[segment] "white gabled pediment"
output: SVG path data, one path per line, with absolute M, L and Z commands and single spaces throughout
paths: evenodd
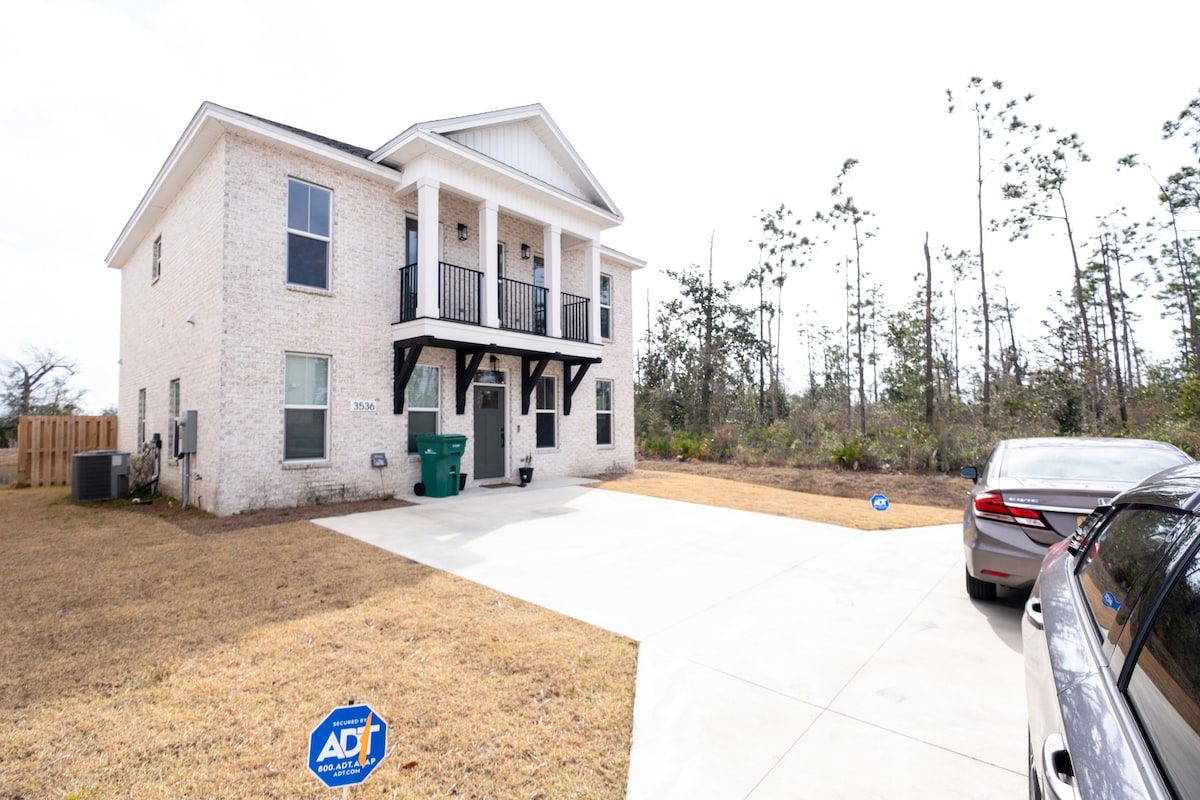
M 417 124 L 372 154 L 370 160 L 402 167 L 406 152 L 412 152 L 421 138 L 432 138 L 475 153 L 525 176 L 592 205 L 619 220 L 621 213 L 540 104 Z

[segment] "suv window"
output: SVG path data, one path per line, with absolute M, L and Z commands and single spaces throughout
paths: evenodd
M 1129 701 L 1158 760 L 1163 772 L 1180 798 L 1200 798 L 1200 762 L 1195 758 L 1200 749 L 1200 554 L 1193 554 L 1182 570 L 1172 573 L 1178 576 L 1149 627 L 1145 642 L 1136 656 L 1127 691 Z
M 1136 607 L 1139 595 L 1161 563 L 1180 526 L 1181 514 L 1162 509 L 1130 506 L 1119 510 L 1090 543 L 1081 561 L 1078 576 L 1084 597 L 1099 635 L 1106 645 L 1115 642 L 1127 620 Z

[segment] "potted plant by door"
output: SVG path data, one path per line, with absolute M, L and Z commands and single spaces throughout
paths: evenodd
M 532 462 L 532 454 L 527 454 L 523 459 L 523 466 L 519 467 L 518 470 L 520 481 L 520 486 L 523 487 L 531 482 L 533 473 Z

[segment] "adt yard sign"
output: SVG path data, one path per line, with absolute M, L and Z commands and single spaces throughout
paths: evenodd
M 870 502 L 874 509 L 880 512 L 884 512 L 888 509 L 890 504 L 888 499 L 885 495 L 878 493 L 873 495 Z
M 337 707 L 311 732 L 308 767 L 329 788 L 347 787 L 363 782 L 386 755 L 387 735 L 387 723 L 366 704 Z

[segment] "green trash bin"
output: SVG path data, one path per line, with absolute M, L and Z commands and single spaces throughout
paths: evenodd
M 417 436 L 417 444 L 422 464 L 422 481 L 413 488 L 416 495 L 426 495 L 432 497 L 447 497 L 459 494 L 461 458 L 464 452 L 467 438 L 465 435 L 449 434 L 427 434 Z

